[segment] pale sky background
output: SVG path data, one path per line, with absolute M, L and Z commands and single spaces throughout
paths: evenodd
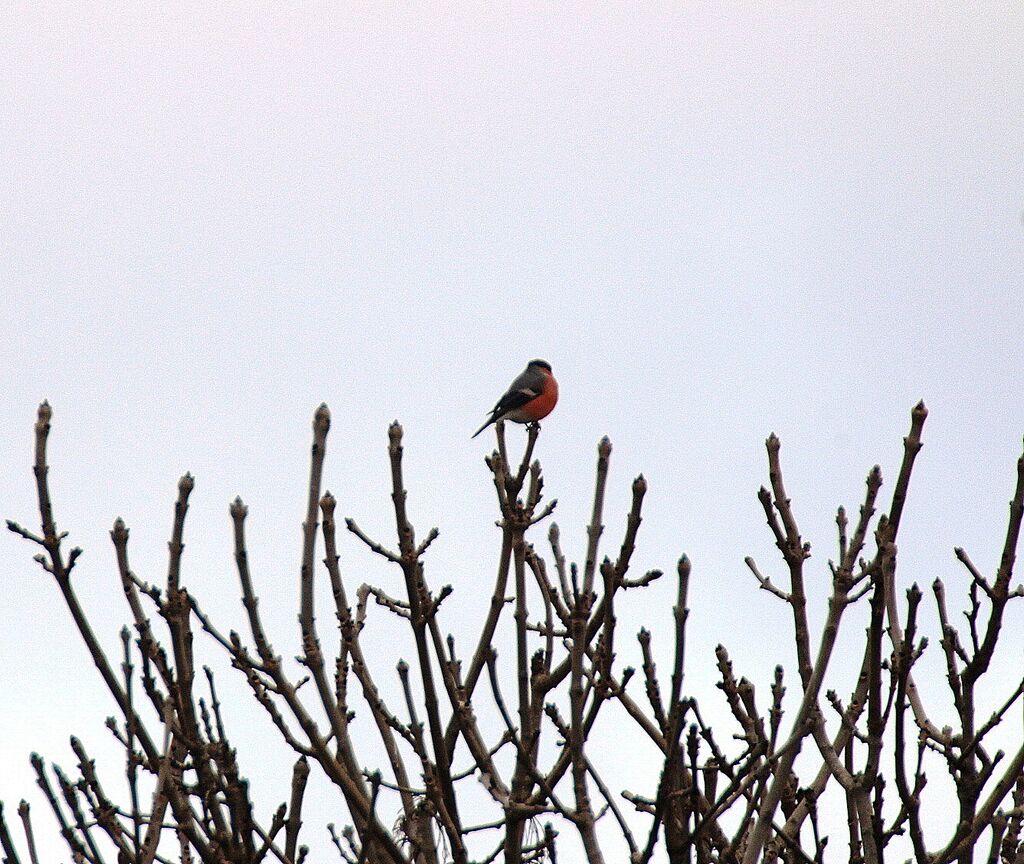
M 1021 384 L 1024 295 L 1024 7 L 1014 3 L 679 4 L 43 4 L 1 4 L 0 357 L 7 378 L 0 422 L 0 515 L 37 526 L 30 456 L 36 403 L 48 397 L 55 410 L 50 452 L 57 521 L 84 550 L 75 583 L 103 641 L 115 651 L 126 614 L 107 531 L 118 514 L 130 524 L 133 566 L 143 579 L 163 579 L 176 479 L 188 469 L 198 477 L 186 532 L 184 581 L 225 629 L 242 624 L 226 508 L 237 493 L 250 504 L 250 558 L 275 646 L 286 656 L 297 652 L 297 579 L 312 410 L 325 400 L 334 414 L 324 483 L 368 533 L 391 540 L 385 426 L 396 417 L 404 424 L 410 513 L 419 531 L 442 530 L 427 560 L 428 579 L 457 590 L 444 624 L 467 640 L 487 603 L 498 548 L 493 491 L 481 460 L 493 438 L 468 439 L 505 386 L 532 356 L 549 359 L 561 383 L 562 401 L 544 426 L 538 450 L 568 553 L 582 559 L 597 440 L 613 439 L 605 548 L 618 549 L 632 477 L 643 470 L 651 485 L 634 565 L 671 571 L 683 551 L 693 560 L 687 690 L 715 706 L 713 647 L 722 641 L 763 699 L 776 661 L 796 680 L 786 608 L 757 588 L 742 562 L 749 553 L 777 577 L 783 572 L 754 493 L 767 478 L 762 441 L 773 429 L 782 437 L 785 474 L 805 538 L 813 543 L 812 616 L 821 621 L 837 504 L 856 509 L 870 465 L 882 464 L 887 504 L 914 402 L 924 397 L 931 412 L 901 536 L 899 582 L 946 580 L 952 603 L 963 603 L 966 581 L 951 549 L 962 544 L 987 574 L 996 569 L 1024 424 Z M 70 733 L 90 745 L 109 788 L 119 791 L 123 768 L 102 724 L 113 708 L 50 579 L 31 560 L 34 548 L 6 534 L 0 556 L 0 796 L 12 814 L 21 796 L 32 801 L 40 843 L 66 857 L 27 763 L 30 750 L 71 768 Z M 272 743 L 269 720 L 223 670 L 229 726 L 265 818 L 285 795 L 260 793 L 286 776 L 292 755 Z M 667 665 L 674 587 L 668 579 L 621 613 L 620 663 L 639 663 L 629 632 L 646 623 Z M 649 749 L 617 736 L 615 789 L 653 792 Z M 920 673 L 936 722 L 951 718 L 929 596 L 923 623 L 932 641 Z M 398 579 L 346 534 L 341 562 L 351 588 L 368 579 L 394 589 Z M 329 860 L 324 823 L 347 821 L 332 791 L 310 799 L 303 838 Z M 998 693 L 1009 692 L 1024 649 L 1020 609 L 1010 609 Z M 380 681 L 407 647 L 381 636 L 373 650 Z M 845 698 L 854 682 L 841 653 L 832 682 Z M 203 659 L 221 662 L 209 639 L 196 638 Z M 332 617 L 321 604 L 321 634 L 330 642 Z M 846 622 L 854 645 L 866 610 Z M 845 831 L 834 831 L 834 854 L 844 855 Z M 934 847 L 950 833 L 940 825 L 928 837 Z M 1006 726 L 1020 739 L 1019 711 Z M 612 708 L 601 734 L 616 732 Z

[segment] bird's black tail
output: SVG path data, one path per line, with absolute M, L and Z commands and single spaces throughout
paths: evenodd
M 488 427 L 496 421 L 496 417 L 492 415 L 471 437 L 471 439 L 476 437 Z

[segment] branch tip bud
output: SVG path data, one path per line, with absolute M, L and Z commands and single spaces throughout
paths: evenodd
M 186 472 L 180 479 L 178 485 L 179 492 L 183 493 L 187 495 L 194 489 L 195 481 L 193 476 L 190 472 Z
M 330 427 L 331 416 L 330 411 L 326 403 L 322 402 L 315 411 L 313 421 L 313 427 L 315 431 L 322 431 L 326 433 Z

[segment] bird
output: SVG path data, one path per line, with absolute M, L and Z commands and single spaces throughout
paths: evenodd
M 508 420 L 518 423 L 536 423 L 551 413 L 557 402 L 559 393 L 557 382 L 552 373 L 552 367 L 546 360 L 534 359 L 529 362 L 526 368 L 512 383 L 495 405 L 489 418 L 471 437 L 474 438 L 490 425 L 500 420 Z

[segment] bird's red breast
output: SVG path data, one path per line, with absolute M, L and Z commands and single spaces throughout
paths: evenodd
M 557 403 L 559 393 L 557 381 L 551 373 L 545 369 L 540 369 L 545 379 L 542 393 L 521 407 L 518 411 L 530 421 L 536 422 L 542 419 L 552 412 Z

